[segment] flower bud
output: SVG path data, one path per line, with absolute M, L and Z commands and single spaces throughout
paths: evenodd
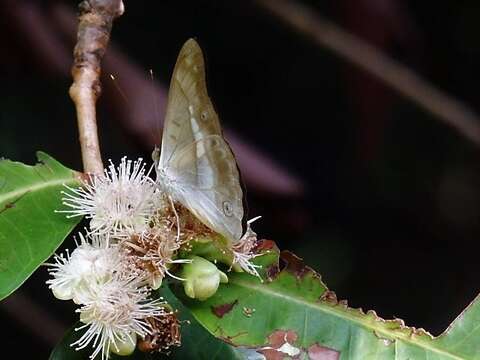
M 136 333 L 132 332 L 130 332 L 125 338 L 117 339 L 116 340 L 114 344 L 113 341 L 110 345 L 110 352 L 121 356 L 126 356 L 131 355 L 134 351 L 136 347 L 137 338 Z
M 60 284 L 51 287 L 52 292 L 55 297 L 60 300 L 69 300 L 73 298 L 73 289 L 71 285 L 67 283 L 65 284 Z
M 47 282 L 55 297 L 61 300 L 68 300 L 73 299 L 74 303 L 81 304 L 86 291 L 88 293 L 89 284 L 95 283 L 95 284 L 108 282 L 114 269 L 120 264 L 120 255 L 117 249 L 100 247 L 103 239 L 97 235 L 88 235 L 87 240 L 80 234 L 81 243 L 72 253 L 65 256 L 55 256 L 56 263 L 51 265 L 49 272 L 54 276 Z
M 227 283 L 228 279 L 227 275 L 221 271 L 211 262 L 199 256 L 192 256 L 191 258 L 192 262 L 184 265 L 181 276 L 186 280 L 183 283 L 185 292 L 187 296 L 203 301 L 215 294 L 219 286 L 220 282 Z
M 158 290 L 161 286 L 162 284 L 163 276 L 162 276 L 155 274 L 154 275 L 153 274 L 149 280 L 149 283 L 150 287 L 154 290 Z

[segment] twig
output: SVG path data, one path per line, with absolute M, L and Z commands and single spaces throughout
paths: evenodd
M 73 80 L 69 93 L 76 107 L 80 141 L 84 171 L 88 173 L 102 174 L 103 168 L 98 138 L 96 119 L 96 102 L 101 92 L 101 84 L 99 79 L 101 70 L 101 61 L 105 53 L 110 36 L 113 20 L 123 14 L 124 8 L 122 0 L 83 0 L 78 7 L 80 11 L 77 38 L 77 43 L 74 50 L 74 63 L 71 69 Z
M 304 6 L 296 2 L 287 0 L 256 0 L 256 3 L 289 25 L 295 30 L 311 37 L 318 44 L 329 49 L 339 56 L 369 73 L 434 115 L 456 129 L 467 138 L 476 144 L 480 146 L 480 121 L 477 115 L 464 104 L 431 85 L 406 67 L 384 55 L 380 50 L 341 28 Z

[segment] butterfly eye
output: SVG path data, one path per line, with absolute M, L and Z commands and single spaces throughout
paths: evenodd
M 201 120 L 205 121 L 208 120 L 208 113 L 207 111 L 203 111 L 200 116 L 201 116 Z
M 223 210 L 224 214 L 228 217 L 231 217 L 233 214 L 233 209 L 231 203 L 227 201 L 224 201 L 223 204 Z

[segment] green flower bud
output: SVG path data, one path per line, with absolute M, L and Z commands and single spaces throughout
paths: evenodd
M 215 294 L 218 288 L 220 283 L 227 283 L 228 279 L 227 275 L 221 271 L 211 262 L 199 256 L 193 256 L 189 259 L 193 261 L 184 265 L 182 270 L 181 277 L 185 278 L 184 285 L 184 290 L 187 296 L 203 301 Z
M 118 339 L 115 340 L 115 343 L 111 342 L 110 347 L 110 352 L 122 356 L 126 356 L 131 355 L 134 351 L 136 347 L 137 337 L 135 333 L 131 332 L 129 335 L 124 338 Z

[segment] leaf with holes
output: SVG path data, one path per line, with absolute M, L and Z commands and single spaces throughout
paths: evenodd
M 257 259 L 262 268 L 264 281 L 244 273 L 230 273 L 228 284 L 222 284 L 215 296 L 203 302 L 182 297 L 183 302 L 192 312 L 198 321 L 213 334 L 232 345 L 255 351 L 256 359 L 415 359 L 480 359 L 480 298 L 476 299 L 451 325 L 441 336 L 434 337 L 424 330 L 406 326 L 401 319 L 383 320 L 373 311 L 364 312 L 360 309 L 349 308 L 345 301 L 337 301 L 335 294 L 327 289 L 317 274 L 297 257 L 289 252 L 282 252 L 279 261 L 278 250 L 273 242 L 265 241 L 260 246 L 270 254 Z M 180 296 L 182 292 L 180 287 L 173 290 Z M 287 264 L 284 268 L 280 268 L 279 263 Z
M 33 167 L 21 163 L 8 160 L 0 160 L 0 299 L 5 298 L 23 283 L 57 248 L 81 218 L 68 219 L 63 215 L 53 212 L 61 207 L 61 190 L 64 184 L 79 186 L 78 173 L 65 167 L 45 153 L 37 152 L 39 163 Z

